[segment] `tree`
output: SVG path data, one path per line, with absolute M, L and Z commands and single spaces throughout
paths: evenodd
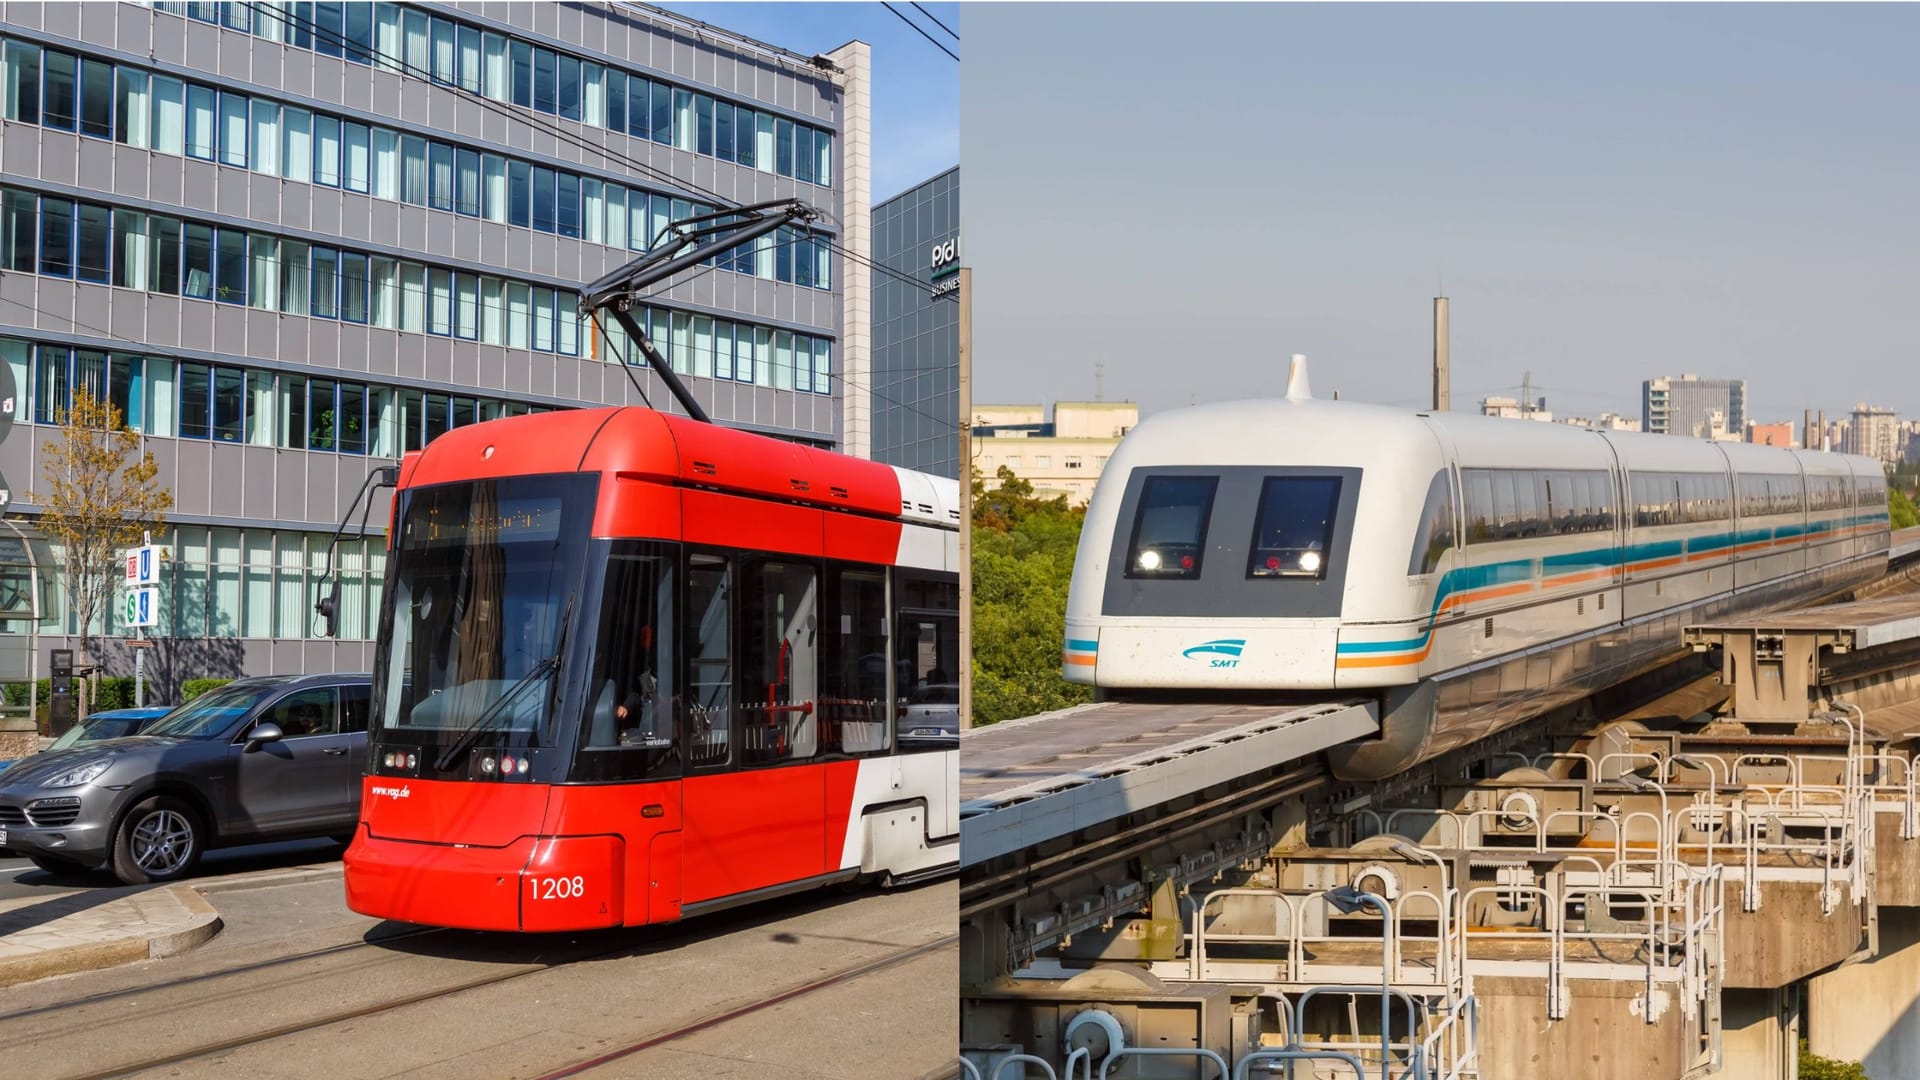
M 1896 530 L 1914 527 L 1920 524 L 1920 510 L 1916 509 L 1914 502 L 1901 490 L 1895 488 L 1890 491 L 1889 500 L 1891 527 Z
M 36 525 L 44 536 L 61 546 L 60 581 L 79 629 L 81 663 L 91 665 L 88 631 L 123 576 L 125 550 L 140 545 L 146 532 L 164 529 L 164 512 L 173 505 L 169 490 L 153 484 L 159 470 L 151 453 L 142 449 L 140 435 L 127 428 L 120 410 L 110 401 L 95 398 L 84 383 L 73 390 L 71 405 L 59 419 L 59 435 L 46 446 L 43 476 L 47 489 L 33 498 L 43 508 Z
M 1032 486 L 1003 466 L 997 471 L 998 489 L 989 490 L 977 472 L 974 476 L 973 563 L 974 722 L 982 725 L 1091 701 L 1090 688 L 1065 681 L 1060 672 L 1066 599 L 1085 508 L 1069 506 L 1065 498 L 1035 498 Z

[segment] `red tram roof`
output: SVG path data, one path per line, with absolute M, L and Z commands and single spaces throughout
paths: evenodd
M 408 455 L 402 464 L 401 487 L 413 487 L 486 478 L 585 471 L 701 486 L 753 496 L 832 507 L 899 518 L 902 496 L 898 477 L 890 466 L 640 407 L 562 410 L 458 427 L 434 439 L 425 450 Z

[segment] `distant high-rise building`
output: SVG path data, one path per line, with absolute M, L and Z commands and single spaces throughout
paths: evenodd
M 1019 477 L 1032 483 L 1036 494 L 1045 497 L 1065 495 L 1074 505 L 1087 502 L 1117 442 L 1139 421 L 1138 405 L 1131 402 L 1059 402 L 1054 405 L 1052 422 L 1047 421 L 1044 405 L 976 405 L 972 411 L 974 465 L 991 485 L 999 467 L 1006 466 Z
M 1715 438 L 1713 412 L 1718 411 L 1723 419 L 1723 431 L 1737 436 L 1746 430 L 1745 380 L 1707 380 L 1690 373 L 1679 377 L 1663 376 L 1642 382 L 1642 430 L 1656 434 L 1671 434 L 1700 438 Z
M 1747 441 L 1751 444 L 1791 448 L 1796 446 L 1794 438 L 1794 424 L 1790 421 L 1766 424 L 1749 423 L 1747 430 Z
M 1500 418 L 1524 419 L 1542 422 L 1553 422 L 1553 414 L 1545 408 L 1545 398 L 1536 399 L 1529 403 L 1513 396 L 1491 396 L 1481 400 L 1481 415 Z
M 959 216 L 960 212 L 959 172 L 957 166 L 873 207 L 873 258 L 888 270 L 873 277 L 871 392 L 874 460 L 951 477 L 958 477 Z
M 1848 452 L 1877 459 L 1889 463 L 1898 461 L 1898 422 L 1894 410 L 1873 407 L 1861 402 L 1856 405 L 1851 415 L 1846 448 Z

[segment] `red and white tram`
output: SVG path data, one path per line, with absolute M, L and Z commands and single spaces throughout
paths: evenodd
M 860 876 L 909 881 L 957 865 L 957 706 L 940 715 L 958 679 L 957 491 L 953 482 L 635 407 L 548 413 L 457 428 L 402 462 L 394 509 L 361 819 L 344 863 L 348 906 L 363 914 L 439 926 L 534 932 L 655 923 Z

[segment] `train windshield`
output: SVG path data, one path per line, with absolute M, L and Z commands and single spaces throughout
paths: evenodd
M 598 485 L 595 475 L 569 474 L 491 479 L 415 489 L 402 494 L 376 674 L 375 738 L 446 748 L 438 767 L 445 769 L 464 746 L 481 744 L 521 750 L 553 746 L 551 723 L 568 646 L 567 624 L 578 620 L 580 578 Z
M 1248 565 L 1248 577 L 1325 577 L 1341 484 L 1339 477 L 1287 476 L 1265 478 L 1260 495 Z

